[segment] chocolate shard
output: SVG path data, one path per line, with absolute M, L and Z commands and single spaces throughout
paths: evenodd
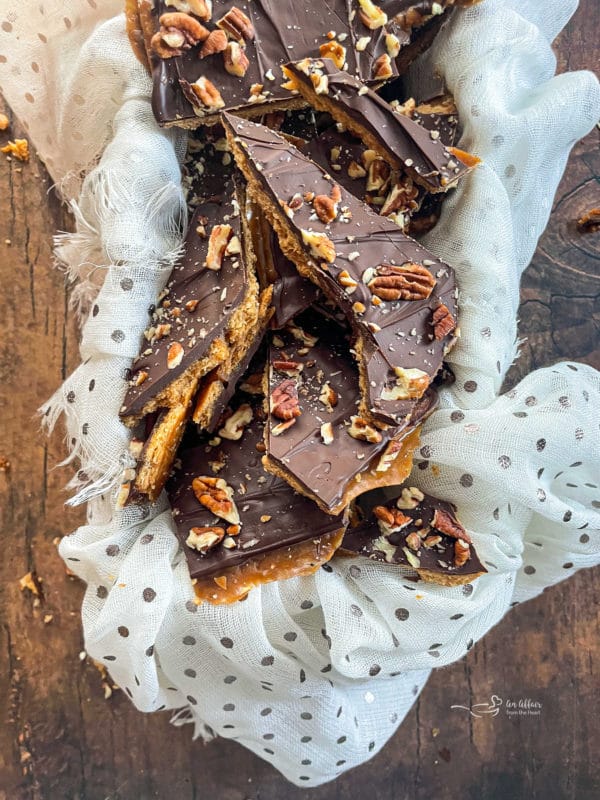
M 312 562 L 293 560 L 294 545 L 319 539 L 324 536 L 339 537 L 346 526 L 344 515 L 334 516 L 324 513 L 310 500 L 297 493 L 283 480 L 266 472 L 262 465 L 264 413 L 262 396 L 247 395 L 241 390 L 235 397 L 229 422 L 216 437 L 200 436 L 192 430 L 179 452 L 177 464 L 167 485 L 167 489 L 178 537 L 184 550 L 192 578 L 202 579 L 232 575 L 229 570 L 270 554 L 273 570 L 266 562 L 259 582 L 281 579 L 318 565 Z M 233 599 L 219 591 L 220 584 L 209 584 L 211 590 L 205 599 L 228 602 L 239 597 L 237 583 Z M 325 547 L 324 552 L 331 556 L 333 551 Z M 211 488 L 210 483 L 223 482 Z M 201 538 L 203 533 L 214 534 Z
M 413 401 L 422 396 L 439 370 L 443 359 L 454 341 L 456 306 L 454 273 L 450 267 L 405 234 L 392 222 L 376 214 L 335 182 L 333 178 L 278 135 L 263 126 L 224 114 L 224 125 L 233 155 L 248 181 L 248 194 L 258 204 L 277 232 L 282 251 L 294 263 L 301 274 L 316 283 L 330 300 L 343 311 L 353 330 L 355 355 L 359 365 L 361 393 L 360 415 L 381 425 L 409 425 Z
M 301 94 L 313 107 L 331 114 L 334 119 L 371 148 L 394 169 L 402 171 L 430 192 L 445 191 L 453 186 L 479 162 L 477 158 L 445 145 L 436 130 L 429 130 L 405 114 L 399 113 L 393 107 L 357 78 L 345 71 L 339 70 L 331 59 L 306 59 L 286 64 L 285 71 Z
M 374 493 L 370 496 L 369 509 L 364 520 L 346 532 L 339 554 L 352 554 L 414 570 L 423 580 L 444 585 L 458 585 L 471 582 L 487 571 L 480 561 L 470 537 L 456 516 L 456 509 L 453 504 L 425 494 L 415 487 L 406 486 L 398 496 L 391 500 L 384 500 L 382 504 L 375 504 L 374 498 L 384 493 Z
M 435 3 L 410 0 L 385 0 L 379 7 L 366 0 L 322 0 L 317 13 L 290 0 L 213 0 L 211 15 L 200 23 L 195 15 L 191 25 L 173 28 L 172 7 L 161 0 L 155 0 L 150 14 L 144 13 L 146 41 L 149 33 L 153 83 L 152 105 L 156 119 L 161 125 L 176 125 L 190 128 L 218 123 L 220 110 L 225 110 L 252 117 L 303 106 L 303 99 L 287 88 L 281 68 L 290 58 L 332 56 L 339 65 L 361 79 L 378 85 L 404 71 L 412 60 L 431 44 L 442 23 L 441 13 L 454 4 L 451 0 L 441 0 Z
M 260 297 L 252 256 L 243 233 L 237 198 L 230 183 L 224 202 L 209 202 L 199 206 L 191 221 L 182 259 L 174 268 L 145 336 L 141 351 L 131 369 L 131 378 L 121 411 L 121 418 L 132 427 L 144 417 L 159 411 L 159 416 L 140 454 L 130 500 L 156 499 L 162 489 L 186 423 L 192 412 L 192 403 L 202 377 L 225 363 L 236 367 L 253 341 L 248 334 L 252 331 L 259 333 L 259 309 L 265 298 Z
M 328 513 L 338 513 L 359 495 L 371 489 L 398 484 L 405 480 L 412 466 L 412 453 L 418 442 L 418 434 L 407 435 L 403 427 L 380 431 L 361 418 L 356 407 L 360 397 L 358 371 L 351 355 L 347 328 L 314 311 L 308 311 L 285 328 L 271 335 L 268 362 L 269 419 L 265 429 L 266 452 L 263 461 L 266 468 L 287 481 L 293 488 L 310 498 Z

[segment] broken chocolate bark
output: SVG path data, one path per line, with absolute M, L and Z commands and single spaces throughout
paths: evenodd
M 294 262 L 299 272 L 317 284 L 345 314 L 353 329 L 354 348 L 360 371 L 361 398 L 360 415 L 381 425 L 408 426 L 415 403 L 424 393 L 439 370 L 444 357 L 454 340 L 456 313 L 455 283 L 452 269 L 403 233 L 394 223 L 374 213 L 337 183 L 333 178 L 278 135 L 263 126 L 224 114 L 224 124 L 231 149 L 238 165 L 248 181 L 248 194 L 258 204 L 276 230 L 283 253 Z
M 290 77 L 294 86 L 313 107 L 326 112 L 386 161 L 394 170 L 400 170 L 430 192 L 447 191 L 480 161 L 476 158 L 444 144 L 436 127 L 429 129 L 411 117 L 398 111 L 354 76 L 338 68 L 330 58 L 306 59 L 286 64 L 285 71 Z
M 405 487 L 397 498 L 372 507 L 364 520 L 345 534 L 340 553 L 360 555 L 374 560 L 415 570 L 423 580 L 444 585 L 455 585 L 470 582 L 487 571 L 479 559 L 470 537 L 456 516 L 456 508 L 450 503 L 425 494 L 415 487 Z

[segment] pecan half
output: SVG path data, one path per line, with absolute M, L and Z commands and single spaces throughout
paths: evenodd
M 408 262 L 401 266 L 382 265 L 377 268 L 376 275 L 367 285 L 373 294 L 384 300 L 390 301 L 405 300 L 415 300 L 428 299 L 436 283 L 435 278 L 424 266 Z
M 300 416 L 301 410 L 299 406 L 298 391 L 296 381 L 291 378 L 283 380 L 276 386 L 271 394 L 270 401 L 270 407 L 272 415 L 281 420 L 287 421 Z
M 240 42 L 249 41 L 254 38 L 255 32 L 251 21 L 245 13 L 234 6 L 222 17 L 216 22 L 217 26 L 227 33 L 230 37 Z
M 222 541 L 225 535 L 225 530 L 221 527 L 216 526 L 212 527 L 202 527 L 194 527 L 189 530 L 189 534 L 186 540 L 186 545 L 191 548 L 195 549 L 204 554 L 213 548 Z
M 192 488 L 198 502 L 209 510 L 216 516 L 221 518 L 234 525 L 240 525 L 239 515 L 233 499 L 233 489 L 228 485 L 224 479 L 210 476 L 200 476 L 193 479 L 192 484 Z
M 237 41 L 232 41 L 227 44 L 224 53 L 224 62 L 225 70 L 230 74 L 239 77 L 244 77 L 249 66 L 249 61 L 242 46 Z
M 164 13 L 160 18 L 160 30 L 151 38 L 151 49 L 161 58 L 166 59 L 181 55 L 184 51 L 205 40 L 209 35 L 209 31 L 197 20 L 188 14 L 179 12 Z
M 433 519 L 432 526 L 437 530 L 455 539 L 462 539 L 470 544 L 471 539 L 462 525 L 456 518 L 447 511 L 442 509 L 436 509 Z
M 225 51 L 228 43 L 227 36 L 223 30 L 212 30 L 206 39 L 199 53 L 199 58 L 201 59 L 217 53 Z
M 456 322 L 450 311 L 445 304 L 441 303 L 433 312 L 432 319 L 432 323 L 434 331 L 434 336 L 436 340 L 441 340 L 454 331 L 456 327 Z
M 470 558 L 470 545 L 463 539 L 457 539 L 454 545 L 454 567 L 462 567 Z
M 205 268 L 215 271 L 220 270 L 227 245 L 232 234 L 232 227 L 227 224 L 222 225 L 216 225 L 212 228 L 209 239 L 207 255 L 204 264 Z

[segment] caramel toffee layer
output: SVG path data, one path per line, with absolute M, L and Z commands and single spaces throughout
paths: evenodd
M 230 183 L 223 202 L 207 202 L 198 206 L 190 222 L 183 257 L 174 268 L 158 306 L 153 313 L 151 326 L 145 333 L 145 341 L 140 354 L 132 365 L 130 382 L 121 411 L 121 416 L 128 417 L 142 414 L 149 403 L 192 365 L 206 357 L 215 341 L 223 337 L 229 320 L 246 295 L 249 277 L 242 251 L 239 210 Z M 219 269 L 211 269 L 207 264 L 209 249 L 220 229 L 226 228 L 227 241 L 214 266 L 221 264 Z
M 378 6 L 367 0 L 322 0 L 317 11 L 305 0 L 251 0 L 213 0 L 212 5 L 204 0 L 178 1 L 170 4 L 154 1 L 151 13 L 145 15 L 146 23 L 155 31 L 150 48 L 153 82 L 152 106 L 159 124 L 181 124 L 187 127 L 218 122 L 218 112 L 223 109 L 255 116 L 271 109 L 289 107 L 303 101 L 285 88 L 281 67 L 291 59 L 329 55 L 361 80 L 379 83 L 404 71 L 411 60 L 430 44 L 440 25 L 433 17 L 440 15 L 454 0 L 415 3 L 411 0 L 387 0 Z
M 381 423 L 395 426 L 408 424 L 415 401 L 422 395 L 440 368 L 444 356 L 452 342 L 456 316 L 455 280 L 452 269 L 419 244 L 405 235 L 393 222 L 375 213 L 343 188 L 329 175 L 274 132 L 260 125 L 224 114 L 224 125 L 237 163 L 249 182 L 248 191 L 275 227 L 283 253 L 292 259 L 301 273 L 315 282 L 344 313 L 352 326 L 355 339 L 354 345 L 361 377 L 362 413 Z
M 241 564 L 255 556 L 345 528 L 344 515 L 334 516 L 325 513 L 311 500 L 297 493 L 283 480 L 266 472 L 262 465 L 264 413 L 262 409 L 262 396 L 258 401 L 239 393 L 228 430 L 237 429 L 236 418 L 240 420 L 241 437 L 236 440 L 220 435 L 216 438 L 193 436 L 193 442 L 185 442 L 179 453 L 178 464 L 166 486 L 177 531 L 193 578 L 219 574 L 227 567 Z M 194 479 L 204 477 L 215 480 L 222 479 L 231 495 L 240 523 L 233 523 L 212 512 L 212 508 L 223 514 L 228 509 L 225 503 L 216 499 L 216 506 L 211 501 L 211 486 L 203 493 Z M 216 535 L 201 538 L 207 529 L 217 529 Z M 241 423 L 250 413 L 253 417 L 246 425 Z M 237 519 L 229 513 L 229 520 Z M 209 544 L 204 551 L 203 542 Z
M 359 380 L 356 365 L 350 354 L 347 333 L 341 326 L 314 312 L 307 312 L 284 330 L 272 334 L 269 350 L 268 374 L 270 410 L 266 433 L 267 459 L 275 468 L 288 475 L 298 488 L 330 511 L 342 503 L 349 485 L 355 477 L 381 458 L 396 432 L 393 428 L 380 432 L 358 423 Z M 384 476 L 385 466 L 380 475 Z
M 451 153 L 441 139 L 439 130 L 432 126 L 431 130 L 405 114 L 401 113 L 348 72 L 338 69 L 330 58 L 308 59 L 287 64 L 285 68 L 305 98 L 315 107 L 328 112 L 339 122 L 375 150 L 394 168 L 403 170 L 431 192 L 444 191 L 453 185 L 468 172 L 469 168 Z
M 468 534 L 456 516 L 456 509 L 452 504 L 424 494 L 413 487 L 406 487 L 399 496 L 371 509 L 366 519 L 346 532 L 341 549 L 346 552 L 367 557 L 374 560 L 409 568 L 435 576 L 457 577 L 462 576 L 476 576 L 487 571 L 481 563 Z

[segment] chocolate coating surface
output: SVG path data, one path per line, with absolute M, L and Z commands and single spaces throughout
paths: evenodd
M 185 243 L 184 255 L 174 268 L 166 287 L 168 292 L 162 299 L 158 309 L 154 313 L 149 334 L 160 325 L 170 326 L 168 332 L 153 341 L 144 341 L 139 355 L 132 365 L 130 382 L 121 411 L 122 416 L 139 415 L 147 403 L 154 398 L 190 366 L 206 356 L 212 343 L 225 332 L 230 315 L 235 311 L 245 294 L 248 278 L 243 253 L 224 257 L 220 271 L 210 270 L 204 265 L 208 250 L 210 232 L 214 225 L 229 224 L 232 228 L 232 236 L 242 236 L 238 207 L 234 202 L 233 185 L 231 182 L 225 189 L 223 202 L 207 202 L 198 206 L 191 220 Z M 167 358 L 170 346 L 176 342 L 181 344 L 184 352 L 181 362 L 174 368 L 169 368 Z M 202 223 L 207 235 L 202 237 L 196 230 Z M 136 383 L 145 372 L 147 377 L 140 383 Z M 188 304 L 197 302 L 192 311 Z
M 438 371 L 451 340 L 450 336 L 435 339 L 432 324 L 433 312 L 443 303 L 456 320 L 455 282 L 453 270 L 418 243 L 408 237 L 392 222 L 378 215 L 341 187 L 338 217 L 331 223 L 322 222 L 315 214 L 312 202 L 304 202 L 294 209 L 293 217 L 282 215 L 311 269 L 310 276 L 345 314 L 362 346 L 361 362 L 365 373 L 363 390 L 370 414 L 387 425 L 407 424 L 414 399 L 388 399 L 395 390 L 397 375 L 396 368 L 418 370 L 424 374 L 426 383 L 430 382 Z M 241 167 L 268 196 L 278 210 L 282 202 L 289 204 L 295 195 L 330 196 L 335 180 L 278 135 L 263 126 L 224 114 L 226 129 L 237 148 Z M 373 290 L 366 284 L 372 279 L 368 270 L 377 272 L 383 265 L 402 266 L 406 264 L 419 265 L 430 273 L 434 284 L 430 296 L 415 300 L 384 301 L 375 306 Z M 303 237 L 302 231 L 326 236 L 335 249 L 335 262 L 323 264 Z M 345 271 L 354 284 L 350 292 L 340 282 L 340 276 Z M 363 279 L 367 273 L 369 281 Z
M 371 509 L 363 522 L 346 532 L 342 545 L 342 550 L 390 564 L 395 564 L 411 569 L 425 570 L 442 575 L 467 575 L 486 572 L 466 532 L 463 533 L 470 548 L 470 557 L 462 566 L 456 566 L 454 550 L 457 539 L 435 528 L 433 524 L 436 511 L 444 511 L 458 526 L 457 530 L 463 529 L 456 517 L 456 509 L 452 504 L 429 495 L 424 495 L 424 499 L 413 508 L 402 507 L 400 513 L 410 519 L 409 523 L 398 532 L 386 533 L 384 527 L 379 524 Z M 416 533 L 421 545 L 416 549 L 407 546 L 407 537 Z M 383 503 L 383 506 L 394 511 L 398 497 Z M 426 546 L 427 536 L 440 537 L 439 543 Z
M 227 567 L 243 563 L 250 557 L 341 529 L 345 526 L 343 515 L 333 516 L 322 512 L 313 501 L 297 493 L 283 480 L 264 471 L 257 445 L 262 446 L 263 440 L 262 397 L 258 402 L 238 393 L 234 409 L 244 401 L 252 403 L 254 412 L 253 420 L 237 442 L 223 438 L 219 444 L 213 447 L 208 444 L 209 437 L 201 437 L 193 431 L 180 450 L 178 464 L 167 485 L 167 491 L 178 536 L 186 556 L 191 576 L 198 577 L 217 574 Z M 216 517 L 198 502 L 192 488 L 192 479 L 204 475 L 214 475 L 208 462 L 224 462 L 218 473 L 234 491 L 234 497 L 241 521 L 241 532 L 234 538 L 235 548 L 229 549 L 220 544 L 205 555 L 185 544 L 191 527 L 218 526 L 227 527 L 227 523 Z

